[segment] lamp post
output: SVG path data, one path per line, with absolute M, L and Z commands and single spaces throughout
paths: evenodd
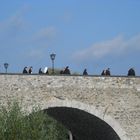
M 7 70 L 9 65 L 8 63 L 4 63 L 4 67 L 6 71 L 7 74 Z
M 54 74 L 54 62 L 56 54 L 52 53 L 51 55 L 50 53 L 50 57 L 52 61 L 52 74 Z

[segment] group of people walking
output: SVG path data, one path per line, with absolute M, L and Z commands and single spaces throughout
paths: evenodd
M 111 75 L 110 68 L 106 68 L 108 69 L 103 70 L 101 74 L 101 75 L 106 76 L 110 76 Z M 134 68 L 130 68 L 128 71 L 127 77 L 128 76 L 135 76 L 135 72 Z M 87 69 L 84 69 L 83 74 L 84 75 L 88 75 Z
M 32 74 L 33 67 L 31 66 L 29 67 L 24 67 L 23 72 L 23 74 Z M 70 66 L 66 66 L 64 69 L 60 70 L 60 74 L 66 74 L 70 75 L 71 73 L 69 67 Z M 111 75 L 110 68 L 106 68 L 108 69 L 104 69 L 101 74 L 103 76 L 110 76 Z M 43 71 L 41 67 L 38 72 L 40 74 L 49 74 L 48 67 L 45 67 Z M 128 76 L 135 76 L 136 75 L 135 72 L 134 68 L 130 68 L 128 71 L 127 77 Z M 85 68 L 82 74 L 84 75 L 88 75 L 87 69 Z
M 70 66 L 66 66 L 63 70 L 60 71 L 60 74 L 71 74 L 69 67 Z
M 32 66 L 28 67 L 24 67 L 23 72 L 23 74 L 32 74 L 33 70 L 32 72 L 33 68 Z M 43 72 L 42 68 L 40 68 L 38 73 L 41 74 L 48 74 L 48 67 L 45 67 Z
M 109 75 L 111 75 L 110 70 L 110 68 L 107 69 L 102 71 L 101 75 L 111 76 Z M 84 75 L 88 75 L 87 69 L 84 69 L 83 74 Z
M 28 69 L 28 67 L 24 67 L 23 72 L 23 74 L 32 74 L 32 70 L 33 68 L 31 65 Z
M 101 75 L 111 76 L 109 75 L 111 75 L 110 68 L 107 69 L 102 71 Z

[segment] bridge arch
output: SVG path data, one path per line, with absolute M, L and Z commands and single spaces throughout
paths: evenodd
M 54 97 L 52 98 L 48 101 L 47 100 L 46 104 L 42 105 L 41 109 L 43 110 L 60 109 L 65 109 L 63 108 L 68 109 L 73 108 L 74 110 L 77 109 L 77 110 L 81 110 L 92 115 L 96 117 L 110 126 L 118 136 L 121 140 L 129 140 L 125 132 L 122 128 L 120 124 L 114 119 L 110 116 L 108 115 L 104 115 L 104 112 L 101 110 L 97 110 L 94 106 L 80 102 L 79 101 L 64 99 L 59 99 Z

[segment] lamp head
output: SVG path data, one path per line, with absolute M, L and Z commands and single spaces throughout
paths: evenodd
M 4 63 L 5 70 L 6 69 L 7 69 L 9 65 L 8 63 Z
M 56 54 L 53 53 L 51 54 L 50 55 L 51 60 L 54 60 L 56 55 Z

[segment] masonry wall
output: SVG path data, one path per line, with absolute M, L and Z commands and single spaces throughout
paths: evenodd
M 80 109 L 84 108 L 85 111 L 89 112 L 106 121 L 112 125 L 121 136 L 121 138 L 135 140 L 140 140 L 140 77 L 107 77 L 73 76 L 58 76 L 36 75 L 0 75 L 0 104 L 6 105 L 8 101 L 15 99 L 21 101 L 22 99 L 22 104 L 25 109 L 29 110 L 35 105 L 40 105 L 43 109 L 47 106 L 52 106 L 52 103 L 48 104 L 51 100 L 55 105 L 55 99 L 57 99 L 64 104 L 62 106 L 72 106 L 76 108 L 80 108 Z M 119 125 L 124 132 L 121 133 L 116 126 L 115 121 Z M 108 118 L 109 115 L 115 122 L 112 122 Z M 81 102 L 81 105 L 77 104 Z M 86 107 L 83 106 L 86 105 Z

